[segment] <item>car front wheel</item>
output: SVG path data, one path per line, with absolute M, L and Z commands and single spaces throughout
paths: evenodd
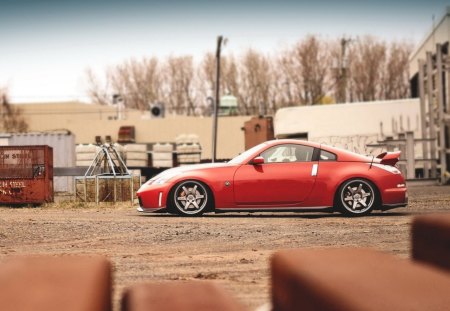
M 369 214 L 373 209 L 377 201 L 378 201 L 376 188 L 372 183 L 366 180 L 362 179 L 351 179 L 342 184 L 338 191 L 337 200 L 337 205 L 340 211 L 344 214 L 350 216 L 361 216 Z
M 172 200 L 172 204 L 178 214 L 189 216 L 202 215 L 211 203 L 208 201 L 212 199 L 207 188 L 203 183 L 193 180 L 188 180 L 182 182 L 176 186 L 174 190 L 171 194 Z

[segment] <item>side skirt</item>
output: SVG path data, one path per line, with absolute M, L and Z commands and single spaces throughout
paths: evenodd
M 301 207 L 267 208 L 229 208 L 215 209 L 216 214 L 217 213 L 236 212 L 248 212 L 252 213 L 253 212 L 257 213 L 262 212 L 328 212 L 332 213 L 335 211 L 333 207 L 329 207 L 325 206 L 323 207 Z

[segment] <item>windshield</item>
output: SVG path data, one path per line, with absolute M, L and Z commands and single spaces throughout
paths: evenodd
M 249 149 L 240 154 L 228 162 L 228 163 L 233 164 L 241 164 L 244 160 L 257 151 L 257 150 L 262 149 L 262 145 L 267 145 L 267 143 L 262 143 L 264 144 L 260 144 Z

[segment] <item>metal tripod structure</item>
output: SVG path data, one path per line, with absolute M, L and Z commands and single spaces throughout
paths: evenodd
M 100 145 L 101 149 L 97 154 L 93 161 L 84 175 L 85 177 L 90 176 L 102 175 L 111 176 L 120 176 L 131 175 L 126 166 L 124 162 L 114 147 L 110 144 L 104 144 Z
M 91 196 L 87 194 L 92 187 L 94 187 L 95 201 L 98 204 L 106 201 L 111 202 L 124 201 L 120 194 L 123 194 L 123 186 L 126 185 L 126 191 L 129 195 L 131 205 L 133 205 L 135 197 L 135 192 L 140 185 L 140 175 L 135 176 L 129 171 L 121 157 L 113 145 L 109 144 L 98 145 L 101 148 L 87 170 L 84 176 L 78 177 L 75 178 L 75 188 L 78 182 L 82 187 L 83 191 L 79 198 L 85 202 L 92 201 Z M 135 184 L 135 178 L 139 179 L 136 188 Z M 112 189 L 107 186 L 112 182 Z M 75 193 L 77 193 L 77 189 L 75 189 Z

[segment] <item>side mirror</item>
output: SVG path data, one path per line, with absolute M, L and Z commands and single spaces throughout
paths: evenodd
M 260 156 L 257 156 L 259 157 L 255 157 L 252 161 L 251 164 L 256 165 L 264 164 L 265 162 L 264 158 Z

